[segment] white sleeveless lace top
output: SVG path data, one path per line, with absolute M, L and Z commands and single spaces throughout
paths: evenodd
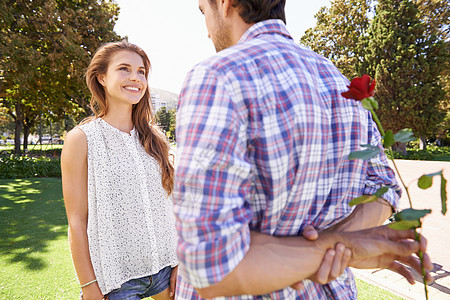
M 115 289 L 119 288 L 123 283 L 131 279 L 147 276 L 156 273 L 164 267 L 177 265 L 175 224 L 172 208 L 172 200 L 162 187 L 159 165 L 156 160 L 147 153 L 139 141 L 138 134 L 134 129 L 128 134 L 117 129 L 99 117 L 78 127 L 87 135 L 88 151 L 88 234 L 90 256 L 99 286 L 104 295 Z

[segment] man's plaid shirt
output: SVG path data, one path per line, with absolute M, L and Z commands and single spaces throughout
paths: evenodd
M 341 94 L 349 83 L 331 62 L 294 42 L 280 20 L 268 20 L 254 25 L 243 35 L 238 44 L 219 53 L 194 67 L 188 75 L 179 99 L 177 115 L 177 132 L 176 185 L 174 195 L 174 209 L 179 237 L 178 254 L 180 261 L 180 273 L 177 289 L 177 299 L 199 299 L 193 287 L 201 288 L 217 283 L 236 267 L 249 249 L 251 230 L 277 236 L 299 236 L 306 225 L 311 225 L 321 231 L 345 219 L 353 210 L 348 204 L 351 199 L 364 194 L 372 194 L 383 185 L 390 185 L 391 189 L 382 197 L 395 207 L 399 198 L 400 191 L 384 154 L 369 161 L 347 159 L 350 152 L 360 150 L 363 144 L 381 145 L 380 135 L 368 112 L 356 101 L 344 99 Z M 356 290 L 351 272 L 347 272 L 326 286 L 305 281 L 305 290 L 298 291 L 288 288 L 262 296 L 240 296 L 233 299 L 356 299 Z

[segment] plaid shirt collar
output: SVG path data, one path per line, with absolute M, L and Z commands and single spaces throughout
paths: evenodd
M 250 27 L 247 31 L 243 34 L 238 43 L 243 43 L 249 40 L 253 39 L 262 34 L 280 34 L 285 36 L 288 38 L 293 40 L 286 27 L 283 21 L 278 19 L 271 19 L 265 21 L 259 22 Z

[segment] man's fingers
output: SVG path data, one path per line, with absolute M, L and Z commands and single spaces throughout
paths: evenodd
M 388 234 L 388 238 L 393 241 L 400 240 L 404 240 L 402 246 L 407 248 L 412 247 L 409 249 L 416 249 L 416 245 L 411 243 L 407 243 L 407 242 L 411 242 L 412 240 L 416 241 L 416 233 L 412 230 L 397 230 L 391 229 L 386 226 L 382 226 L 386 228 L 386 233 Z M 419 243 L 417 251 L 413 252 L 418 252 L 419 248 L 422 252 L 426 252 L 427 248 L 427 240 L 423 235 L 419 234 Z M 411 241 L 405 241 L 409 239 Z M 410 253 L 406 254 L 409 255 Z M 409 251 L 411 250 L 406 250 Z
M 312 241 L 317 239 L 319 235 L 318 234 L 318 233 L 313 226 L 309 225 L 307 225 L 304 229 L 302 235 L 308 240 Z
M 434 266 L 428 254 L 423 252 L 423 261 L 425 269 L 429 271 L 433 270 Z
M 320 284 L 326 284 L 328 281 L 329 276 L 334 262 L 334 258 L 337 252 L 333 249 L 328 249 L 324 256 L 324 257 L 320 266 L 318 270 L 315 275 L 315 279 L 314 281 Z
M 335 249 L 329 249 L 325 254 L 321 264 L 317 271 L 311 279 L 315 282 L 321 284 L 325 284 L 335 279 L 343 273 L 349 262 L 351 258 L 351 250 L 345 247 L 342 243 L 337 243 Z
M 415 239 L 415 235 L 414 230 L 397 230 L 389 228 L 388 225 L 383 225 L 385 226 L 376 227 L 364 230 L 363 231 L 371 235 L 385 235 L 389 239 L 393 241 L 396 241 L 405 239 L 409 239 L 413 240 Z
M 384 250 L 383 252 L 387 254 L 392 254 L 398 256 L 408 256 L 419 251 L 419 244 L 417 241 L 409 240 L 402 240 L 398 241 L 386 241 Z
M 398 273 L 407 279 L 407 281 L 411 284 L 415 284 L 415 281 L 413 276 L 411 272 L 403 265 L 397 262 L 393 262 L 391 266 L 388 268 L 391 270 Z
M 343 257 L 341 265 L 341 269 L 339 275 L 344 273 L 345 270 L 349 264 L 352 256 L 352 252 L 351 249 L 347 248 L 345 248 Z
M 422 271 L 421 264 L 419 259 L 412 256 L 407 256 L 409 257 L 402 257 L 398 258 L 398 261 L 407 264 L 413 268 L 418 274 L 422 275 Z M 424 256 L 424 265 L 426 273 L 426 281 L 427 283 L 431 283 L 434 281 L 433 277 L 429 274 L 430 268 L 428 264 L 429 262 L 431 265 L 431 261 L 427 262 Z M 427 260 L 429 260 L 428 255 L 425 256 L 427 256 Z
M 420 235 L 420 250 L 424 252 L 426 252 L 427 248 L 427 240 L 424 236 Z
M 299 282 L 298 282 L 290 286 L 292 288 L 295 290 L 300 290 L 304 289 L 304 285 L 302 281 L 301 281 Z
M 342 265 L 342 261 L 345 250 L 346 249 L 344 245 L 340 243 L 337 243 L 335 247 L 335 251 L 336 253 L 333 262 L 331 270 L 329 277 L 330 280 L 333 280 L 341 274 Z

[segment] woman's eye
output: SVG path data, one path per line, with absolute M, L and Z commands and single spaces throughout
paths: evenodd
M 128 68 L 126 67 L 122 67 L 120 68 L 119 69 L 119 70 L 124 71 L 128 71 Z
M 141 70 L 137 72 L 140 73 L 138 74 L 145 75 L 145 71 Z

